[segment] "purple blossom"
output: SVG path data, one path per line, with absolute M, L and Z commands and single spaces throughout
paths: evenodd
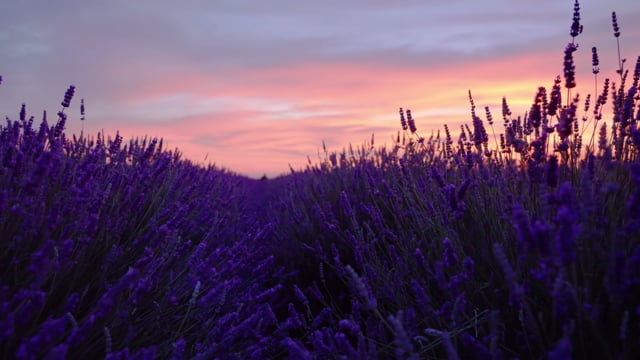
M 412 134 L 415 133 L 416 133 L 417 129 L 415 124 L 415 120 L 412 117 L 411 110 L 407 109 L 406 113 L 407 117 L 408 126 Z
M 569 89 L 576 87 L 575 71 L 575 67 L 573 57 L 573 53 L 578 49 L 578 45 L 570 43 L 566 47 L 564 53 L 565 53 L 564 60 L 564 67 L 565 87 Z
M 66 108 L 70 106 L 70 103 L 74 95 L 75 91 L 75 86 L 71 85 L 67 90 L 65 93 L 64 98 L 61 104 L 64 108 Z
M 493 249 L 494 255 L 499 265 L 502 267 L 506 283 L 508 284 L 510 294 L 509 299 L 509 304 L 518 308 L 522 307 L 523 296 L 523 292 L 521 286 L 517 282 L 517 276 L 515 272 L 511 266 L 508 260 L 503 248 L 501 244 L 494 242 L 493 245 Z
M 170 360 L 180 360 L 185 359 L 185 352 L 187 343 L 185 339 L 181 338 L 180 338 L 172 344 L 173 350 Z
M 350 265 L 346 265 L 345 269 L 355 293 L 358 295 L 358 299 L 363 302 L 363 310 L 374 310 L 377 306 L 377 300 L 373 295 L 370 289 L 367 285 L 365 281 L 360 277 Z
M 288 351 L 290 358 L 295 359 L 305 360 L 309 360 L 313 359 L 312 354 L 303 346 L 296 341 L 288 337 L 283 341 Z
M 340 205 L 344 213 L 347 218 L 353 218 L 354 214 L 354 212 L 348 197 L 346 193 L 343 191 L 341 191 L 340 196 Z
M 554 116 L 557 114 L 557 110 L 562 107 L 561 85 L 560 87 L 561 80 L 559 76 L 554 80 L 554 84 L 550 96 L 550 100 L 548 106 L 547 112 L 550 116 Z
M 616 13 L 615 11 L 613 12 L 612 13 L 611 19 L 612 21 L 612 25 L 614 33 L 614 37 L 619 38 L 621 34 L 620 31 L 618 24 Z
M 473 131 L 473 141 L 476 146 L 480 146 L 480 144 L 488 141 L 488 136 L 481 118 L 477 116 L 473 118 L 474 133 Z
M 637 87 L 631 87 L 628 91 L 628 93 L 625 99 L 622 118 L 622 126 L 625 127 L 629 122 L 632 118 L 634 114 L 633 113 L 635 98 L 637 91 Z
M 361 333 L 361 330 L 359 325 L 355 321 L 348 319 L 343 319 L 338 322 L 338 328 L 343 332 L 350 335 L 357 335 Z
M 557 127 L 558 134 L 562 140 L 566 139 L 572 134 L 573 128 L 573 124 L 576 120 L 576 104 L 572 102 L 569 106 L 561 111 L 559 121 Z
M 400 118 L 402 129 L 406 131 L 408 128 L 407 122 L 406 121 L 404 112 L 402 108 L 401 107 L 399 111 L 400 117 Z
M 391 325 L 394 333 L 394 338 L 393 342 L 395 346 L 395 354 L 397 358 L 417 359 L 417 354 L 414 353 L 414 347 L 402 323 L 403 311 L 398 311 L 396 316 L 389 315 L 387 319 Z
M 593 66 L 592 70 L 593 74 L 598 74 L 600 70 L 599 69 L 599 59 L 597 51 L 597 49 L 594 45 L 594 47 L 592 47 L 592 66 Z
M 506 97 L 503 97 L 502 100 L 502 114 L 504 122 L 506 125 L 508 123 L 510 118 L 512 114 L 507 103 Z
M 442 242 L 443 250 L 442 258 L 446 267 L 451 268 L 457 265 L 458 261 L 458 257 L 455 251 L 449 238 L 445 237 Z
M 349 358 L 354 359 L 358 357 L 357 351 L 354 348 L 345 334 L 341 332 L 336 332 L 334 336 L 335 341 L 339 350 L 345 354 Z
M 580 25 L 580 6 L 578 0 L 576 0 L 574 4 L 574 10 L 570 34 L 572 38 L 573 38 L 577 37 L 581 32 L 582 34 L 582 25 Z

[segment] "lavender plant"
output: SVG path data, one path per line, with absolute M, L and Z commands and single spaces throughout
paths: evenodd
M 334 358 L 367 359 L 640 358 L 640 201 L 639 56 L 630 82 L 620 55 L 616 79 L 606 78 L 598 91 L 599 60 L 596 47 L 592 49 L 593 96 L 585 95 L 583 107 L 577 89 L 574 57 L 582 30 L 579 2 L 575 2 L 562 76 L 535 91 L 530 111 L 516 118 L 502 98 L 503 131 L 497 134 L 489 107 L 480 114 L 470 91 L 471 122 L 461 127 L 457 141 L 449 128 L 422 137 L 411 110 L 400 108 L 400 129 L 392 146 L 374 146 L 374 141 L 331 154 L 302 170 L 264 182 L 250 180 L 214 166 L 202 167 L 181 158 L 179 151 L 163 149 L 162 139 L 144 137 L 125 141 L 120 135 L 66 136 L 65 129 L 76 87 L 67 89 L 55 124 L 50 126 L 45 113 L 38 127 L 23 104 L 16 119 L 0 126 L 0 264 L 0 353 L 3 358 L 78 358 L 315 359 Z M 611 19 L 619 50 L 620 27 L 615 12 Z

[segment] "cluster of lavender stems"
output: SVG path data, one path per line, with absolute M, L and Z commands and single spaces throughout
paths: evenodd
M 400 108 L 400 129 L 391 146 L 374 146 L 374 141 L 329 154 L 302 170 L 264 181 L 252 180 L 213 165 L 203 167 L 183 158 L 178 150 L 166 150 L 160 138 L 123 139 L 121 135 L 66 135 L 66 123 L 75 120 L 73 85 L 64 94 L 56 122 L 50 125 L 45 112 L 38 126 L 23 103 L 16 119 L 7 117 L 0 134 L 0 358 L 26 359 L 105 358 L 112 359 L 495 359 L 640 358 L 640 104 L 638 92 L 640 56 L 629 80 L 620 58 L 617 80 L 607 78 L 598 92 L 599 61 L 596 47 L 591 48 L 595 93 L 581 97 L 577 91 L 573 56 L 582 29 L 579 2 L 575 2 L 569 42 L 564 53 L 563 76 L 553 79 L 550 89 L 538 87 L 529 112 L 516 118 L 502 98 L 502 133 L 487 106 L 480 115 L 470 91 L 471 122 L 461 126 L 457 140 L 449 127 L 428 137 L 420 136 L 412 110 Z M 618 16 L 612 15 L 614 37 L 619 40 Z M 85 106 L 80 100 L 80 120 L 85 122 Z M 612 119 L 605 119 L 603 108 L 611 109 Z M 593 126 L 590 140 L 582 137 Z

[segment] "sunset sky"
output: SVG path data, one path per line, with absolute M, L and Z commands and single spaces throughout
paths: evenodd
M 398 107 L 411 108 L 420 133 L 427 134 L 447 123 L 454 129 L 470 119 L 467 91 L 471 90 L 478 107 L 490 106 L 496 118 L 500 119 L 500 101 L 505 95 L 514 115 L 522 115 L 530 106 L 538 86 L 550 87 L 555 77 L 562 74 L 563 51 L 568 41 L 574 0 L 459 0 L 437 1 L 328 0 L 320 1 L 286 0 L 227 0 L 187 1 L 147 0 L 81 1 L 3 1 L 0 8 L 0 74 L 5 79 L 0 87 L 0 114 L 17 119 L 22 102 L 38 121 L 46 108 L 52 117 L 59 109 L 66 88 L 73 83 L 77 89 L 69 114 L 68 133 L 80 133 L 79 106 L 82 97 L 86 104 L 85 134 L 103 131 L 112 137 L 118 129 L 125 139 L 144 135 L 162 137 L 167 145 L 197 163 L 212 163 L 256 178 L 264 173 L 273 176 L 304 167 L 308 156 L 315 160 L 324 140 L 329 150 L 340 150 L 345 146 L 363 144 L 374 132 L 378 143 L 386 142 L 399 128 Z M 599 47 L 601 77 L 616 77 L 617 55 L 611 24 L 611 12 L 616 10 L 621 31 L 621 51 L 631 71 L 640 52 L 640 7 L 637 0 L 582 0 L 581 11 L 584 32 L 575 40 L 580 46 L 575 57 L 580 94 L 593 92 L 594 83 L 591 71 L 591 46 Z

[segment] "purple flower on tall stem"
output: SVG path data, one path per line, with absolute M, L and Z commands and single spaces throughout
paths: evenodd
M 505 124 L 509 124 L 508 123 L 512 114 L 509 107 L 505 96 L 502 99 L 502 113 L 503 119 Z
M 576 86 L 575 71 L 575 67 L 573 57 L 573 53 L 577 50 L 578 46 L 577 44 L 569 43 L 565 49 L 564 64 L 565 87 L 568 89 L 574 88 Z
M 415 133 L 417 130 L 415 123 L 415 121 L 412 117 L 411 112 L 411 110 L 407 109 L 406 113 L 407 117 L 408 126 L 411 132 L 411 133 Z
M 570 34 L 572 38 L 574 38 L 578 36 L 582 31 L 582 25 L 580 25 L 580 6 L 578 0 L 576 0 L 574 4 L 573 22 L 572 22 Z
M 20 109 L 19 117 L 21 121 L 25 121 L 26 117 L 26 105 L 24 102 L 21 106 L 21 111 Z
M 404 113 L 403 108 L 400 108 L 399 110 L 400 118 L 402 129 L 406 131 L 408 128 Z
M 70 106 L 70 103 L 74 95 L 75 91 L 75 86 L 73 85 L 71 85 L 67 90 L 65 94 L 64 99 L 61 104 L 64 108 L 66 108 Z
M 621 34 L 620 31 L 617 20 L 616 11 L 612 12 L 612 24 L 614 33 L 614 37 L 619 38 Z
M 355 292 L 359 296 L 359 300 L 363 302 L 363 310 L 374 310 L 377 306 L 377 301 L 364 281 L 355 271 L 350 265 L 346 265 L 345 268 L 346 272 L 350 279 Z
M 640 76 L 640 56 L 638 56 L 635 66 L 633 76 L 633 80 L 632 87 L 637 87 L 639 86 Z
M 488 135 L 484 126 L 483 122 L 481 118 L 477 116 L 474 116 L 473 121 L 474 130 L 473 135 L 473 140 L 475 145 L 478 146 L 483 143 L 488 141 Z
M 628 91 L 625 101 L 623 109 L 622 124 L 621 124 L 624 128 L 629 122 L 634 115 L 633 113 L 635 98 L 637 91 L 637 87 L 631 87 Z
M 593 74 L 598 74 L 599 72 L 599 59 L 597 51 L 597 49 L 594 45 L 594 47 L 592 47 L 592 66 L 593 66 L 592 70 Z
M 565 140 L 572 134 L 573 128 L 573 123 L 576 119 L 576 103 L 571 103 L 568 107 L 562 110 L 560 116 L 557 126 L 558 135 L 560 136 L 561 140 Z
M 412 359 L 415 355 L 413 346 L 409 337 L 402 323 L 403 313 L 401 309 L 394 318 L 394 316 L 390 315 L 387 318 L 393 330 L 394 334 L 395 355 L 399 358 L 404 358 L 409 355 Z
M 445 266 L 449 268 L 456 266 L 458 262 L 458 257 L 453 247 L 451 241 L 446 236 L 442 242 L 443 247 L 443 251 L 442 258 Z
M 521 286 L 517 282 L 517 276 L 515 272 L 509 262 L 502 246 L 500 243 L 495 242 L 493 245 L 493 252 L 498 264 L 502 267 L 506 283 L 509 288 L 509 304 L 512 306 L 521 307 L 523 298 L 523 291 Z
M 561 107 L 562 98 L 561 93 L 561 88 L 560 86 L 561 80 L 559 76 L 554 80 L 554 84 L 550 96 L 550 101 L 548 105 L 547 113 L 551 116 L 555 116 L 557 114 L 557 110 Z

